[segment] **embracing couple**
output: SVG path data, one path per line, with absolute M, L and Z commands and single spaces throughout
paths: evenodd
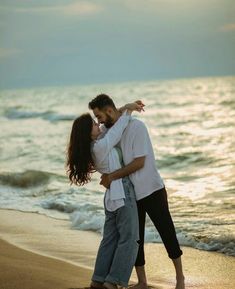
M 134 265 L 139 283 L 131 287 L 134 289 L 148 289 L 145 271 L 144 238 L 146 213 L 147 213 L 161 237 L 169 257 L 173 262 L 176 273 L 176 289 L 185 289 L 181 258 L 182 253 L 177 239 L 173 222 L 168 207 L 167 193 L 162 179 L 156 167 L 154 154 L 150 138 L 145 123 L 131 116 L 133 111 L 142 112 L 144 105 L 140 100 L 117 109 L 112 99 L 107 94 L 100 94 L 89 103 L 89 107 L 93 112 L 97 123 L 89 113 L 84 114 L 75 119 L 72 126 L 67 154 L 68 175 L 71 182 L 77 185 L 83 185 L 90 181 L 92 174 L 96 171 L 102 174 L 100 183 L 106 188 L 104 200 L 105 218 L 103 237 L 98 250 L 95 266 L 90 287 L 94 289 L 106 288 L 111 289 L 116 289 L 120 286 L 127 287 Z

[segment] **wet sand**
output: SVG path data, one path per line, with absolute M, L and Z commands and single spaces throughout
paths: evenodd
M 39 289 L 82 288 L 90 286 L 89 285 L 96 254 L 101 237 L 94 232 L 71 230 L 69 221 L 58 220 L 42 215 L 11 210 L 0 209 L 0 249 L 1 253 L 0 260 L 0 289 Z M 186 247 L 181 247 L 184 253 L 182 257 L 186 279 L 186 288 L 215 289 L 232 289 L 235 283 L 235 258 L 212 252 L 208 252 Z M 162 244 L 146 244 L 146 267 L 149 284 L 159 289 L 173 289 L 175 282 L 174 269 L 171 261 L 167 256 L 165 249 Z M 137 280 L 134 271 L 131 280 L 131 284 Z

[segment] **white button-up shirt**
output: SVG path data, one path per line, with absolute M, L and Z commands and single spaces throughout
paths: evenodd
M 146 125 L 141 121 L 137 119 L 132 118 L 124 132 L 121 139 L 120 144 L 122 151 L 124 163 L 126 166 L 130 163 L 136 158 L 145 156 L 145 160 L 144 167 L 140 169 L 129 175 L 129 177 L 134 187 L 136 198 L 137 201 L 142 199 L 148 196 L 152 193 L 164 187 L 164 183 L 157 168 L 153 149 L 151 141 Z

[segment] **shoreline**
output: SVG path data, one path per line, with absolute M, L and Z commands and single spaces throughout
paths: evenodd
M 70 221 L 54 219 L 47 216 L 35 213 L 18 211 L 5 209 L 0 209 L 0 247 L 3 253 L 0 258 L 0 262 L 2 270 L 0 274 L 0 289 L 10 289 L 14 288 L 21 289 L 38 289 L 83 288 L 89 286 L 96 255 L 101 236 L 93 232 L 74 230 L 70 228 Z M 235 281 L 235 261 L 234 257 L 227 256 L 220 253 L 209 252 L 182 246 L 183 254 L 182 258 L 186 280 L 186 288 L 217 289 L 231 289 Z M 151 244 L 147 243 L 145 247 L 146 257 L 146 270 L 150 285 L 160 289 L 173 289 L 175 282 L 174 268 L 171 261 L 168 257 L 163 244 Z M 130 284 L 136 281 L 135 271 L 133 272 Z M 26 280 L 30 281 L 29 288 L 24 285 Z M 49 280 L 47 284 L 41 280 Z M 15 283 L 19 287 L 14 287 L 14 281 Z M 21 270 L 19 275 L 17 270 Z

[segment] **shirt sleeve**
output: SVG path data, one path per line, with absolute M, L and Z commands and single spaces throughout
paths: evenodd
M 93 150 L 94 156 L 95 154 L 96 161 L 101 162 L 106 158 L 108 154 L 111 150 L 121 139 L 123 132 L 127 126 L 129 122 L 131 116 L 124 112 L 122 116 L 120 116 L 118 120 L 116 122 L 107 132 L 104 137 L 98 140 L 94 143 Z
M 132 145 L 133 153 L 133 157 L 136 158 L 148 155 L 148 143 L 149 135 L 147 129 L 147 128 L 143 122 L 138 122 L 138 124 L 135 128 L 133 142 L 133 147 Z

